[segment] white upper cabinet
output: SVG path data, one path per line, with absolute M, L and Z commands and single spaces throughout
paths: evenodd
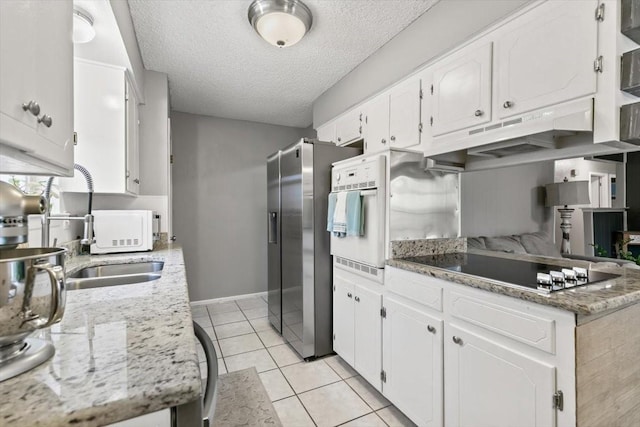
M 488 122 L 491 120 L 491 82 L 492 44 L 488 43 L 480 47 L 472 46 L 464 49 L 437 65 L 433 72 L 433 84 L 429 88 L 432 105 L 432 133 L 434 137 L 453 131 Z
M 357 108 L 348 112 L 336 120 L 336 145 L 342 145 L 361 139 L 363 136 L 363 122 L 364 118 L 361 109 Z
M 73 174 L 73 47 L 71 38 L 72 26 L 72 1 L 47 1 L 25 0 L 23 1 L 0 1 L 0 51 L 2 55 L 0 66 L 0 142 L 3 146 L 3 155 L 0 161 L 0 171 L 18 173 L 33 173 L 59 175 Z M 20 153 L 18 161 L 7 161 L 4 155 L 12 156 L 10 152 Z
M 331 122 L 320 126 L 317 130 L 317 139 L 321 141 L 332 142 L 336 143 L 336 126 L 335 122 Z
M 505 118 L 543 107 L 589 95 L 596 92 L 596 74 L 594 70 L 594 62 L 597 56 L 597 21 L 594 16 L 598 1 L 549 1 L 537 8 L 505 25 L 496 36 L 496 74 L 497 96 L 496 103 L 497 115 L 501 118 Z
M 139 194 L 140 179 L 139 156 L 139 116 L 138 99 L 128 78 L 125 78 L 125 97 L 126 119 L 126 169 L 125 173 L 126 179 L 126 192 L 134 194 Z
M 110 65 L 75 59 L 75 119 L 78 142 L 76 149 L 76 161 L 88 169 L 92 175 L 95 193 L 123 194 L 137 195 L 139 185 L 138 150 L 138 109 L 137 100 L 123 68 Z M 60 186 L 63 191 L 71 191 L 82 192 L 86 191 L 86 185 L 80 175 L 70 179 L 60 179 Z
M 365 149 L 365 153 L 374 153 L 389 148 L 389 116 L 390 101 L 388 91 L 369 101 L 365 106 L 366 116 Z
M 408 148 L 420 145 L 421 127 L 421 83 L 420 78 L 414 76 L 391 89 L 389 95 L 389 140 L 392 148 Z

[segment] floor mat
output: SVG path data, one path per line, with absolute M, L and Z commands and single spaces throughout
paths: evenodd
M 283 427 L 255 368 L 251 368 L 218 376 L 218 394 L 213 425 L 215 427 L 258 426 Z

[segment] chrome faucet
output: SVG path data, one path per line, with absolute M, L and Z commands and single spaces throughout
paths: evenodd
M 93 224 L 94 218 L 92 214 L 93 180 L 88 170 L 79 164 L 74 164 L 74 169 L 79 171 L 84 177 L 87 183 L 88 203 L 88 211 L 86 215 L 74 217 L 51 217 L 50 212 L 50 206 L 51 186 L 55 177 L 49 177 L 46 184 L 45 189 L 42 195 L 45 200 L 45 210 L 42 216 L 42 226 L 41 243 L 42 247 L 48 247 L 50 238 L 50 223 L 54 220 L 80 220 L 84 222 L 84 232 L 81 241 L 81 245 L 89 245 L 95 242 L 93 231 Z

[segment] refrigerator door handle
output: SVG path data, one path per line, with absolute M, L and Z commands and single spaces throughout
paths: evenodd
M 277 235 L 278 237 L 278 229 L 277 212 L 269 212 L 269 222 L 268 239 L 268 243 L 271 244 L 277 244 L 278 242 Z

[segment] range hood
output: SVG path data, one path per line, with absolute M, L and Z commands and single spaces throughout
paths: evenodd
M 558 105 L 555 105 L 528 113 L 516 118 L 510 118 L 487 126 L 470 129 L 465 140 L 473 143 L 471 148 L 467 148 L 467 155 L 494 158 L 499 158 L 513 155 L 530 153 L 542 150 L 558 148 L 562 138 L 570 137 L 583 133 L 591 133 L 593 129 L 593 99 L 586 99 Z
M 554 105 L 486 125 L 435 138 L 438 147 L 447 151 L 427 153 L 426 168 L 431 169 L 464 172 L 500 168 L 540 161 L 556 160 L 565 158 L 582 157 L 586 155 L 605 155 L 623 151 L 634 151 L 638 149 L 637 145 L 612 140 L 594 143 L 594 99 L 587 98 Z

